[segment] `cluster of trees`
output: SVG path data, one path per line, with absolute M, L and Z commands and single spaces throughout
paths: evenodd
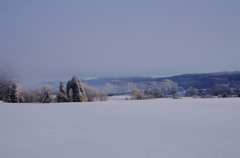
M 137 87 L 132 93 L 132 95 L 131 99 L 139 100 L 146 99 L 160 98 L 169 97 L 169 95 L 174 96 L 173 98 L 176 99 L 179 97 L 175 94 L 178 92 L 184 90 L 180 87 L 179 87 L 177 83 L 173 82 L 170 80 L 167 79 L 161 82 L 147 82 L 143 83 L 141 82 L 136 84 L 136 88 Z
M 41 89 L 34 90 L 22 89 L 19 88 L 18 94 L 19 98 L 19 102 L 32 103 L 49 103 L 55 100 L 54 96 L 52 94 L 52 87 L 51 87 L 48 85 L 43 85 L 41 88 Z
M 211 73 L 193 74 L 186 74 L 175 76 L 163 78 L 156 78 L 155 80 L 169 79 L 174 82 L 178 83 L 179 86 L 185 88 L 183 89 L 188 89 L 190 86 L 199 89 L 206 89 L 218 84 L 229 84 L 230 87 L 234 87 L 234 85 L 240 85 L 240 71 L 236 71 L 232 72 L 219 72 Z
M 40 88 L 42 89 L 36 90 L 20 89 L 17 85 L 15 78 L 13 78 L 13 76 L 8 77 L 10 76 L 5 75 L 4 71 L 0 71 L 0 100 L 3 100 L 10 103 L 29 103 L 33 102 L 37 103 L 37 102 L 41 103 L 60 102 L 83 102 L 102 101 L 106 101 L 108 98 L 107 94 L 103 92 L 99 91 L 81 83 L 79 79 L 75 76 L 67 83 L 66 89 L 66 91 L 62 82 L 60 82 L 59 91 L 56 97 L 54 97 L 52 88 L 48 85 L 44 85 Z
M 234 87 L 230 87 L 229 84 L 217 84 L 205 90 L 201 89 L 198 90 L 192 87 L 190 87 L 186 94 L 186 96 L 192 96 L 194 97 L 199 96 L 204 98 L 209 97 L 215 96 L 222 97 L 230 97 L 235 96 L 240 97 L 240 85 L 234 85 Z
M 149 89 L 145 90 L 142 92 L 141 90 L 137 89 L 136 89 L 132 92 L 132 96 L 131 99 L 136 100 L 152 99 L 155 98 L 163 98 L 168 96 L 164 94 L 160 88 L 152 88 L 154 89 Z
M 231 97 L 235 96 L 236 97 L 240 97 L 240 85 L 235 85 L 234 87 L 230 87 L 229 84 L 218 84 L 211 87 L 212 88 L 204 89 L 197 89 L 193 87 L 190 87 L 185 94 L 186 96 L 196 98 L 200 97 L 203 98 L 212 98 L 216 96 L 225 98 L 226 97 Z M 152 88 L 154 89 L 149 89 L 142 91 L 138 89 L 136 89 L 132 92 L 132 96 L 131 99 L 139 100 L 148 99 L 158 98 L 169 97 L 169 95 L 164 93 L 163 92 L 160 88 Z M 171 95 L 173 99 L 178 99 L 179 97 L 180 96 L 176 94 L 178 93 L 171 94 Z
M 95 89 L 86 85 L 82 84 L 79 79 L 75 76 L 73 76 L 72 80 L 68 81 L 66 91 L 66 93 L 65 94 L 64 86 L 62 82 L 60 82 L 59 91 L 58 95 L 57 96 L 57 102 L 85 102 L 100 101 L 104 101 L 108 100 L 108 95 L 105 93 L 101 91 Z
M 167 95 L 172 95 L 179 91 L 183 90 L 181 89 L 183 88 L 179 87 L 177 83 L 173 82 L 170 80 L 167 79 L 160 82 L 154 82 L 156 81 L 150 82 L 140 82 L 136 83 L 130 82 L 117 81 L 113 81 L 110 83 L 105 83 L 103 87 L 99 87 L 106 93 L 110 95 L 116 94 L 120 94 L 133 91 L 133 90 L 138 89 L 141 91 L 145 91 L 146 89 L 146 93 L 156 93 L 153 91 L 159 91 L 159 90 L 163 93 Z

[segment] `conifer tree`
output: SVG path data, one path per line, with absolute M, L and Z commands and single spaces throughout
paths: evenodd
M 80 81 L 76 76 L 73 76 L 72 80 L 70 81 L 68 81 L 67 86 L 67 94 L 68 98 L 71 102 L 71 100 L 74 102 L 86 102 L 87 100 L 87 98 L 81 82 Z M 72 95 L 70 94 L 70 90 L 72 90 Z
M 67 102 L 67 97 L 66 99 L 65 92 L 63 82 L 60 82 L 59 91 L 58 95 L 57 96 L 57 102 Z
M 14 103 L 18 103 L 18 97 L 17 84 L 15 83 L 11 83 L 10 85 L 9 83 L 8 89 L 6 95 L 7 93 L 6 99 L 7 97 L 7 102 Z

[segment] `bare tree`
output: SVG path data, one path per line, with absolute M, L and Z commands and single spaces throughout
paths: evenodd
M 106 93 L 100 91 L 88 86 L 83 84 L 83 87 L 84 89 L 88 100 L 86 100 L 90 102 L 95 101 L 104 101 L 108 100 L 108 97 Z
M 93 88 L 83 84 L 83 87 L 85 91 L 86 95 L 87 98 L 89 102 L 90 102 L 94 101 L 96 96 L 98 92 L 98 91 Z
M 101 91 L 98 91 L 97 96 L 96 94 L 96 99 L 100 101 L 104 101 L 108 100 L 108 98 L 107 94 Z

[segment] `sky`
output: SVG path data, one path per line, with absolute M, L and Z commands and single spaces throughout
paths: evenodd
M 43 81 L 64 80 L 70 80 L 74 74 L 81 78 L 104 77 L 118 77 L 151 76 L 155 77 L 177 75 L 187 73 L 199 73 L 240 70 L 240 0 L 234 0 L 125 0 L 118 1 L 112 0 L 65 0 L 43 0 L 39 1 L 25 0 L 0 0 L 0 62 L 6 62 L 12 65 L 17 69 L 20 79 L 24 83 L 35 83 Z

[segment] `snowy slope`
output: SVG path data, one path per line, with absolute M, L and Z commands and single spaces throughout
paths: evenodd
M 175 100 L 171 99 L 161 99 L 137 101 L 128 100 L 124 100 L 125 97 L 114 97 L 106 102 L 80 103 L 24 104 L 20 104 L 0 103 L 0 157 L 3 158 L 39 158 L 65 157 L 98 158 L 154 158 L 158 157 L 177 158 L 179 157 L 184 158 L 240 158 L 240 98 L 224 99 L 193 99 L 187 98 Z

